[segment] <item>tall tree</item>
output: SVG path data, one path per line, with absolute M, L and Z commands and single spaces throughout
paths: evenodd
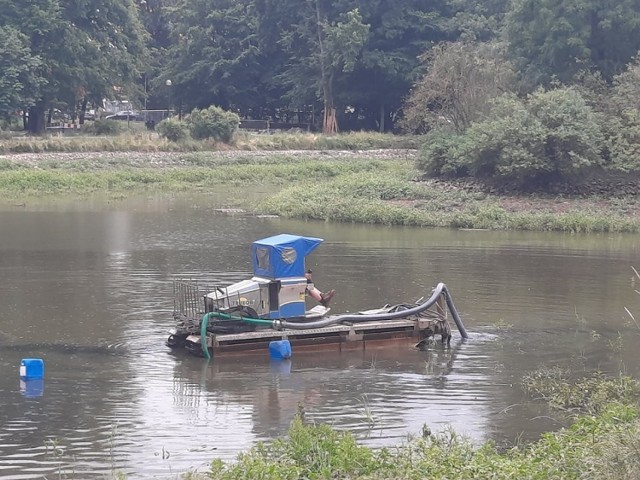
M 28 37 L 12 27 L 4 26 L 0 28 L 0 117 L 6 117 L 27 106 L 34 104 L 40 89 L 45 83 L 43 76 L 39 72 L 43 65 L 40 58 L 32 56 L 30 50 Z
M 608 80 L 621 71 L 631 58 L 640 48 L 640 0 L 513 0 L 505 18 L 505 37 L 509 44 L 511 52 L 520 67 L 521 74 L 530 86 L 547 83 L 555 76 L 562 82 L 570 82 L 579 71 L 595 68 Z
M 299 102 L 308 99 L 309 92 L 317 92 L 323 103 L 324 118 L 322 130 L 326 133 L 335 133 L 338 129 L 334 89 L 337 77 L 353 70 L 363 47 L 368 39 L 369 25 L 364 23 L 358 9 L 353 7 L 354 2 L 332 2 L 325 0 L 307 0 L 297 3 L 297 9 L 290 5 L 286 23 L 281 23 L 282 35 L 281 42 L 289 56 L 289 63 L 279 78 L 291 87 L 288 94 L 290 100 Z
M 329 134 L 336 133 L 338 129 L 335 101 L 333 92 L 335 75 L 340 72 L 349 72 L 353 71 L 357 58 L 363 46 L 367 40 L 369 25 L 363 24 L 361 15 L 357 9 L 347 12 L 344 17 L 344 21 L 331 24 L 324 18 L 320 8 L 320 0 L 315 0 L 316 8 L 320 72 L 323 95 L 324 111 L 323 132 Z
M 45 128 L 45 112 L 55 100 L 72 105 L 88 95 L 97 97 L 112 96 L 115 87 L 121 91 L 131 90 L 139 76 L 139 67 L 144 59 L 145 51 L 143 39 L 144 32 L 138 19 L 136 9 L 131 0 L 34 0 L 27 2 L 14 2 L 10 0 L 0 0 L 0 24 L 13 27 L 29 37 L 30 56 L 41 58 L 43 66 L 41 73 L 42 85 L 34 102 L 29 107 L 29 130 L 33 133 L 42 133 Z
M 412 85 L 419 77 L 422 70 L 418 57 L 436 43 L 449 38 L 447 18 L 451 13 L 446 2 L 437 0 L 426 2 L 422 0 L 398 0 L 391 2 L 384 0 L 359 0 L 364 22 L 371 25 L 369 39 L 352 74 L 344 76 L 340 79 L 340 99 L 342 103 L 350 106 L 353 113 L 345 116 L 351 128 L 359 129 L 363 128 L 383 131 L 392 129 L 400 114 L 402 104 Z
M 178 92 L 179 100 L 188 108 L 205 107 L 214 104 L 226 109 L 244 110 L 258 100 L 262 68 L 260 64 L 255 11 L 252 0 L 180 0 L 171 12 L 173 45 L 163 75 L 173 80 L 173 88 Z

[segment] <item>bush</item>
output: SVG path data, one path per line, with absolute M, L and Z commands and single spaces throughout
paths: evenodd
M 201 140 L 210 138 L 227 143 L 231 141 L 233 135 L 238 128 L 240 119 L 238 115 L 232 112 L 228 112 L 216 106 L 213 106 L 202 110 L 196 109 L 191 112 L 189 119 L 191 134 L 193 138 Z
M 122 132 L 123 128 L 121 124 L 116 121 L 112 120 L 97 120 L 90 124 L 89 124 L 82 128 L 85 133 L 92 135 L 116 135 Z
M 640 112 L 633 110 L 627 110 L 618 116 L 604 115 L 602 123 L 606 138 L 606 158 L 607 162 L 606 166 L 609 170 L 627 172 L 640 171 Z
M 417 167 L 429 176 L 451 175 L 456 176 L 465 176 L 469 171 L 457 153 L 458 147 L 463 141 L 464 137 L 448 129 L 434 129 L 428 134 L 420 156 L 417 161 Z
M 175 118 L 170 118 L 162 120 L 155 128 L 159 135 L 173 142 L 180 142 L 186 140 L 189 136 L 189 126 L 184 122 Z
M 435 134 L 425 146 L 418 166 L 431 175 L 446 174 L 470 174 L 479 178 L 490 178 L 513 181 L 523 186 L 528 186 L 542 180 L 557 179 L 580 173 L 591 167 L 602 165 L 605 140 L 598 118 L 579 93 L 571 88 L 560 88 L 550 91 L 538 90 L 523 100 L 511 95 L 504 95 L 497 99 L 487 119 L 474 124 L 461 135 Z

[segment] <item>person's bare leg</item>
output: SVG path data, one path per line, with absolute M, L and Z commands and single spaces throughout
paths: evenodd
M 322 294 L 317 288 L 313 287 L 312 287 L 308 289 L 307 290 L 309 294 L 309 295 L 317 301 L 320 302 L 322 301 Z

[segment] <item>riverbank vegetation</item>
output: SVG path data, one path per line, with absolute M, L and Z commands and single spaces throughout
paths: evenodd
M 185 128 L 179 123 L 175 126 L 176 121 L 167 122 L 170 139 L 134 125 L 130 128 L 111 121 L 94 122 L 95 124 L 119 127 L 105 134 L 100 126 L 97 134 L 76 133 L 67 130 L 64 134 L 44 136 L 8 135 L 0 136 L 0 155 L 24 153 L 79 152 L 195 152 L 236 150 L 251 151 L 316 150 L 359 150 L 382 149 L 418 149 L 421 144 L 421 136 L 384 134 L 373 132 L 354 132 L 329 136 L 308 132 L 266 133 L 262 134 L 236 131 L 230 143 L 225 143 L 209 138 L 195 140 L 186 135 Z
M 561 191 L 586 175 L 640 174 L 640 12 L 640 0 L 622 0 L 612 9 L 607 3 L 582 0 L 529 0 L 481 2 L 461 0 L 373 2 L 347 0 L 343 2 L 269 3 L 253 0 L 233 0 L 222 5 L 206 0 L 169 5 L 166 1 L 109 0 L 110 8 L 78 8 L 56 0 L 28 11 L 18 6 L 5 9 L 0 36 L 5 67 L 0 72 L 0 129 L 26 131 L 33 135 L 46 135 L 48 127 L 58 129 L 72 122 L 87 134 L 104 135 L 133 126 L 154 129 L 161 137 L 138 131 L 117 139 L 4 139 L 0 149 L 8 152 L 85 151 L 199 151 L 223 149 L 348 148 L 422 147 L 416 166 L 430 178 L 465 178 L 527 192 Z M 324 132 L 325 136 L 257 136 L 231 134 L 241 120 L 248 129 Z M 401 139 L 341 136 L 336 132 L 362 130 L 406 134 Z M 126 109 L 115 120 L 105 120 L 107 111 Z M 118 29 L 105 31 L 104 25 L 119 25 Z
M 415 164 L 415 152 L 410 150 L 391 151 L 275 152 L 243 152 L 237 151 L 136 154 L 60 154 L 8 157 L 0 160 L 0 191 L 10 204 L 25 204 L 34 196 L 66 194 L 87 196 L 94 192 L 106 192 L 116 197 L 142 191 L 177 191 L 200 192 L 268 187 L 270 193 L 255 204 L 234 198 L 232 207 L 242 207 L 250 213 L 271 214 L 294 218 L 332 221 L 411 226 L 514 230 L 550 230 L 572 232 L 640 232 L 640 205 L 634 192 L 622 195 L 597 195 L 569 197 L 558 195 L 504 195 L 493 193 L 482 185 L 423 179 Z
M 549 401 L 552 409 L 573 412 L 571 425 L 556 432 L 543 434 L 538 441 L 499 450 L 491 441 L 478 446 L 452 431 L 433 433 L 424 425 L 421 434 L 394 448 L 372 449 L 359 445 L 352 434 L 335 430 L 326 425 L 305 424 L 303 414 L 295 417 L 286 437 L 269 443 L 261 443 L 247 452 L 240 454 L 235 462 L 212 461 L 210 472 L 201 474 L 201 478 L 226 479 L 318 479 L 339 478 L 362 479 L 510 479 L 517 478 L 538 479 L 561 478 L 566 480 L 588 478 L 607 480 L 636 479 L 640 474 L 640 410 L 638 403 L 640 383 L 629 377 L 609 378 L 599 373 L 570 383 L 565 372 L 552 368 L 532 372 L 523 382 L 524 390 L 532 397 Z

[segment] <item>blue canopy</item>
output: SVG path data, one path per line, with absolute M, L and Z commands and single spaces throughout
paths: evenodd
M 254 275 L 273 279 L 277 278 L 303 276 L 305 271 L 304 258 L 322 243 L 324 239 L 287 234 L 280 234 L 253 242 L 252 247 L 253 267 Z

